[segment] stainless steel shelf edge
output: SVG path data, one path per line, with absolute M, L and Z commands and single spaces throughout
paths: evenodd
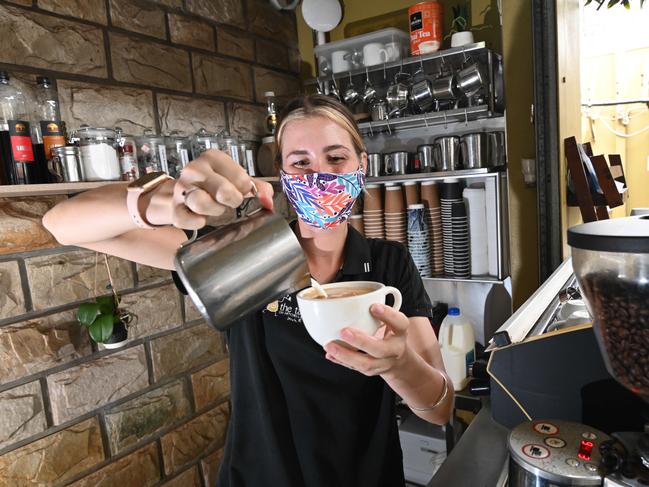
M 362 122 L 358 124 L 359 129 L 363 135 L 371 135 L 374 133 L 388 132 L 419 128 L 431 126 L 447 125 L 451 123 L 463 122 L 468 124 L 477 120 L 502 117 L 502 114 L 495 114 L 491 112 L 488 105 L 478 105 L 480 106 L 453 109 L 436 112 L 429 112 L 422 114 L 409 116 L 401 118 L 396 118 L 380 121 L 374 121 Z
M 471 178 L 494 177 L 507 170 L 505 165 L 497 168 L 486 168 L 436 172 L 411 174 L 390 176 L 384 176 L 367 178 L 367 183 L 370 184 L 396 183 L 412 181 L 420 181 L 441 180 L 453 178 L 462 179 Z
M 448 282 L 471 283 L 477 283 L 499 285 L 503 285 L 505 284 L 504 280 L 493 277 L 458 278 L 448 277 L 423 277 L 422 279 L 425 283 L 426 281 L 435 282 Z
M 416 64 L 457 55 L 468 54 L 477 50 L 486 49 L 486 43 L 483 41 L 477 43 L 421 55 L 405 58 L 401 60 L 388 63 L 380 64 L 365 68 L 365 67 L 333 74 L 322 75 L 315 78 L 309 79 L 304 82 L 304 86 L 316 85 L 318 79 L 329 80 L 333 77 L 340 79 L 351 76 L 360 75 L 366 75 L 366 70 L 369 72 L 374 72 Z

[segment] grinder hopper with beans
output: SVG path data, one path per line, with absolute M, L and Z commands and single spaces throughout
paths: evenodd
M 594 330 L 608 370 L 615 379 L 649 404 L 649 215 L 635 217 L 619 218 L 586 223 L 568 229 L 568 242 L 572 249 L 573 268 L 593 321 Z M 649 433 L 639 434 L 636 448 L 645 470 L 644 475 L 649 479 Z

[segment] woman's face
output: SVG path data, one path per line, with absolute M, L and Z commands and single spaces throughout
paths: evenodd
M 366 154 L 362 153 L 360 159 L 355 151 L 350 134 L 337 124 L 325 117 L 317 116 L 289 122 L 284 128 L 282 143 L 282 169 L 288 174 L 304 174 L 317 172 L 344 173 L 355 172 L 361 165 L 365 171 Z

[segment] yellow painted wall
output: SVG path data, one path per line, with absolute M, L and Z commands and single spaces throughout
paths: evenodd
M 485 40 L 491 47 L 503 52 L 506 96 L 508 153 L 510 181 L 509 193 L 510 203 L 510 233 L 514 307 L 520 306 L 538 286 L 537 225 L 536 191 L 525 187 L 522 177 L 520 165 L 521 158 L 534 158 L 534 133 L 530 118 L 530 108 L 533 98 L 531 15 L 531 2 L 518 0 L 502 0 L 503 11 L 502 42 L 497 27 L 488 28 L 474 32 L 475 41 Z M 351 22 L 403 9 L 416 2 L 400 0 L 346 0 L 343 23 L 331 33 L 331 41 L 343 38 L 345 26 Z M 471 25 L 485 25 L 496 26 L 499 21 L 495 0 L 474 0 L 470 2 Z M 299 44 L 303 62 L 302 74 L 306 77 L 314 75 L 311 31 L 298 14 L 298 26 Z M 458 2 L 445 0 L 445 29 L 450 28 L 451 6 Z
M 627 216 L 632 208 L 649 207 L 649 170 L 648 166 L 649 148 L 649 131 L 627 138 L 616 136 L 610 129 L 628 135 L 641 130 L 649 125 L 649 109 L 643 103 L 618 107 L 623 112 L 628 112 L 629 122 L 627 126 L 618 118 L 616 107 L 592 107 L 589 112 L 582 113 L 582 140 L 592 142 L 594 154 L 621 154 L 626 177 L 629 187 L 629 193 L 626 205 L 614 209 L 612 217 Z M 626 99 L 646 97 L 647 93 L 643 93 L 643 74 L 649 67 L 649 48 L 643 48 L 584 57 L 582 65 L 582 75 L 585 81 L 582 85 L 584 99 L 593 101 L 600 100 Z

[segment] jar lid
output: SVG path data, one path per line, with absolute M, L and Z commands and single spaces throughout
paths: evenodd
M 59 155 L 69 155 L 76 154 L 80 151 L 79 150 L 77 146 L 57 146 L 52 148 L 53 152 Z
M 116 138 L 117 134 L 115 130 L 109 128 L 99 127 L 93 127 L 83 126 L 76 130 L 76 135 L 81 136 L 85 138 L 108 138 L 112 139 Z
M 141 144 L 139 143 L 145 142 L 161 144 L 164 144 L 164 137 L 160 135 L 146 134 L 144 135 L 136 136 L 135 139 L 136 143 Z
M 610 219 L 577 225 L 568 229 L 568 243 L 571 247 L 588 250 L 614 252 L 637 253 L 649 253 L 649 215 Z

